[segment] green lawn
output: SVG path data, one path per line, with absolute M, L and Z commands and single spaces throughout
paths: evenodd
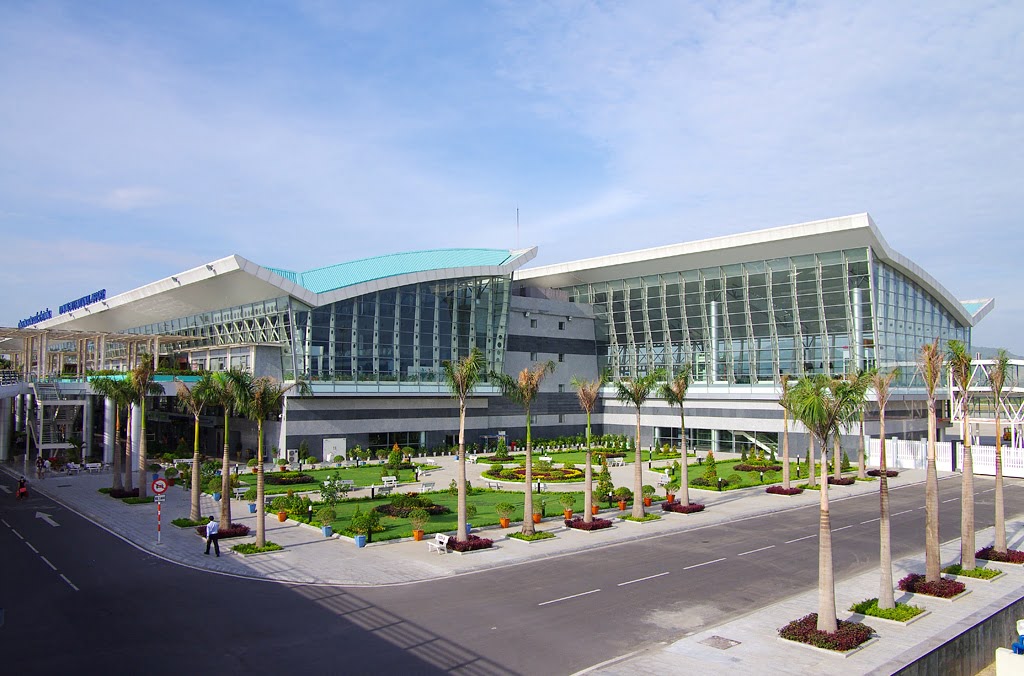
M 572 464 L 581 469 L 585 466 L 586 455 L 584 451 L 553 452 L 550 456 L 554 465 L 559 467 L 566 463 Z M 680 459 L 680 455 L 677 451 L 667 454 L 657 453 L 653 456 L 655 461 Z M 525 463 L 525 455 L 518 454 L 503 463 L 493 463 L 498 464 L 512 465 Z M 627 452 L 623 459 L 627 464 L 635 461 L 634 452 Z M 543 452 L 534 449 L 533 457 L 535 463 L 539 456 L 547 455 Z M 641 455 L 643 463 L 648 461 L 648 451 L 644 450 Z M 598 467 L 598 459 L 596 455 L 592 459 L 594 466 Z M 480 460 L 479 464 L 491 465 L 492 463 Z M 691 453 L 690 458 L 695 457 Z
M 400 483 L 414 482 L 414 470 L 401 470 L 397 472 L 378 466 L 365 466 L 354 468 L 343 468 L 307 471 L 303 473 L 314 477 L 316 482 L 291 485 L 272 485 L 265 482 L 265 492 L 269 495 L 285 494 L 290 489 L 299 492 L 319 490 L 323 481 L 337 472 L 341 479 L 350 479 L 354 481 L 357 488 L 372 485 L 381 485 L 381 476 L 397 476 Z M 242 474 L 238 476 L 241 483 L 252 486 L 256 486 L 256 474 Z M 273 474 L 268 471 L 267 476 Z
M 767 476 L 762 483 L 759 472 L 737 472 L 733 469 L 735 465 L 740 463 L 740 460 L 716 461 L 716 470 L 719 477 L 726 479 L 733 474 L 739 475 L 742 479 L 741 483 L 734 485 L 728 485 L 724 490 L 729 490 L 762 485 L 766 486 L 775 483 L 781 483 L 782 477 L 781 469 L 775 473 L 775 479 L 770 481 Z M 690 463 L 688 467 L 688 478 L 691 483 L 693 479 L 704 476 L 706 468 L 703 464 Z M 790 470 L 791 481 L 797 481 L 797 463 L 790 463 Z M 800 481 L 805 482 L 807 478 L 807 468 L 805 463 L 800 464 Z M 717 490 L 713 487 L 695 486 L 690 483 L 692 488 L 711 490 Z M 669 465 L 653 466 L 654 471 L 663 471 Z M 820 474 L 820 463 L 815 469 Z M 672 476 L 678 480 L 677 473 Z M 781 465 L 781 459 L 777 464 Z
M 474 527 L 496 525 L 500 522 L 494 508 L 498 503 L 507 502 L 517 506 L 517 511 L 511 517 L 512 522 L 522 521 L 523 513 L 524 493 L 518 492 L 485 490 L 468 497 L 468 503 L 475 505 L 478 511 L 477 515 L 469 520 Z M 423 529 L 426 533 L 453 531 L 457 528 L 457 497 L 444 490 L 425 494 L 436 504 L 445 506 L 452 510 L 449 514 L 432 516 Z M 357 506 L 364 512 L 380 504 L 386 504 L 391 500 L 385 499 L 340 502 L 336 508 L 339 518 L 332 525 L 335 532 L 344 533 Z M 373 540 L 378 541 L 412 536 L 412 529 L 408 519 L 381 515 L 380 522 L 386 531 L 373 534 Z M 534 493 L 533 500 L 535 505 L 545 502 L 544 516 L 562 515 L 563 509 L 558 499 L 562 494 L 548 492 L 542 494 Z M 576 511 L 583 509 L 583 492 L 576 492 Z

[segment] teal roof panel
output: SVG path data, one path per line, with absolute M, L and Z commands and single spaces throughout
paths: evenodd
M 962 304 L 968 313 L 972 316 L 976 314 L 986 305 L 986 301 L 970 301 L 966 302 L 962 302 Z

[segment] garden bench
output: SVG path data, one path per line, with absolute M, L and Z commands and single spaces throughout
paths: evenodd
M 396 476 L 383 476 L 381 480 L 384 487 L 391 489 L 396 488 L 398 484 L 398 480 Z
M 660 474 L 658 478 L 657 483 L 658 486 L 662 486 L 667 485 L 671 481 L 670 477 L 664 474 Z
M 65 467 L 65 470 L 68 475 L 76 474 L 80 474 L 81 468 L 77 463 L 72 462 L 68 462 Z
M 423 493 L 433 491 L 435 486 L 435 482 L 421 482 L 421 488 L 420 492 Z
M 86 463 L 84 466 L 88 473 L 92 474 L 95 473 L 100 473 L 103 469 L 103 464 L 98 462 L 91 463 Z
M 186 464 L 191 465 L 193 458 L 190 457 L 186 458 L 177 458 L 172 461 L 174 465 L 181 464 Z
M 625 460 L 622 458 L 610 458 L 606 461 L 609 467 L 625 467 Z
M 245 493 L 250 489 L 247 485 L 243 487 L 235 487 L 232 490 L 234 499 L 242 499 Z
M 428 541 L 428 552 L 433 551 L 437 551 L 438 554 L 447 554 L 447 544 L 450 536 L 440 533 L 436 533 L 434 541 Z
M 394 488 L 393 486 L 387 485 L 376 489 L 375 496 L 385 497 L 390 495 Z M 374 495 L 370 496 L 374 498 Z
M 487 484 L 487 488 L 495 490 L 500 490 L 501 486 L 499 482 L 495 481 L 487 481 L 486 484 Z
M 554 459 L 550 456 L 540 456 L 539 455 L 538 460 L 542 462 L 552 463 Z

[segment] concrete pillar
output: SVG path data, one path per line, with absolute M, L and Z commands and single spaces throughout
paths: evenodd
M 104 440 L 103 459 L 103 463 L 112 463 L 114 456 L 116 445 L 115 433 L 116 431 L 116 407 L 114 401 L 108 397 L 104 399 L 104 415 L 103 436 Z
M 13 398 L 0 399 L 0 461 L 8 461 L 11 457 L 11 450 L 13 435 L 13 412 L 14 402 Z
M 718 301 L 711 301 L 709 305 L 709 316 L 708 320 L 710 333 L 711 347 L 710 351 L 711 359 L 711 378 L 710 382 L 715 382 L 720 380 L 718 372 L 719 357 L 718 348 Z
M 14 409 L 15 415 L 15 433 L 25 430 L 25 395 L 20 394 L 15 397 Z
M 153 368 L 155 372 L 159 367 L 159 359 L 160 339 L 157 337 L 153 339 Z
M 718 453 L 720 449 L 719 442 L 719 429 L 711 429 L 711 450 L 716 453 Z
M 83 411 L 83 427 L 82 431 L 83 447 L 83 454 L 86 458 L 90 457 L 92 453 L 93 437 L 92 433 L 93 427 L 93 413 L 94 395 L 85 395 L 86 402 Z
M 142 425 L 141 420 L 141 408 L 137 405 L 133 403 L 130 409 L 131 421 L 131 435 L 133 459 L 138 458 L 138 449 L 140 448 L 141 432 Z

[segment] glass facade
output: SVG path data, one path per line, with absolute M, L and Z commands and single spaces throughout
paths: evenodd
M 476 346 L 485 356 L 485 370 L 500 372 L 503 364 L 510 282 L 505 276 L 480 278 L 458 278 L 415 284 L 374 292 L 312 309 L 301 308 L 294 311 L 295 334 L 293 341 L 296 368 L 302 376 L 312 380 L 388 382 L 442 382 L 442 363 L 465 356 Z
M 643 374 L 659 368 L 671 371 L 685 363 L 692 363 L 696 381 L 737 384 L 776 383 L 779 375 L 842 374 L 876 366 L 892 365 L 896 358 L 935 336 L 970 336 L 934 299 L 884 265 L 876 264 L 872 280 L 872 258 L 867 247 L 684 271 L 566 287 L 572 301 L 592 304 L 595 312 L 599 367 L 615 379 Z M 908 332 L 905 318 L 900 328 L 877 324 L 885 339 L 878 351 L 872 300 L 872 282 L 884 286 L 885 317 L 920 316 L 919 326 Z

